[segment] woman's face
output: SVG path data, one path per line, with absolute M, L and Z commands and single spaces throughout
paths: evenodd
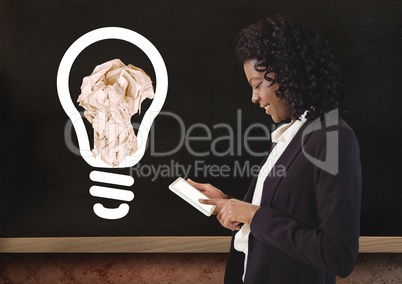
M 292 112 L 289 108 L 289 104 L 287 100 L 278 98 L 275 93 L 279 86 L 279 84 L 275 82 L 273 85 L 271 81 L 268 81 L 264 78 L 265 72 L 259 72 L 255 70 L 254 66 L 258 64 L 257 60 L 249 60 L 244 63 L 244 71 L 248 81 L 252 88 L 252 102 L 259 104 L 261 108 L 265 108 L 265 112 L 270 115 L 275 123 L 278 123 L 289 118 Z M 275 80 L 275 73 L 271 71 L 267 76 Z

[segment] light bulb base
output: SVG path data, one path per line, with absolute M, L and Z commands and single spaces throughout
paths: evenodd
M 95 197 L 111 199 L 130 202 L 134 199 L 134 194 L 131 190 L 118 189 L 109 187 L 99 186 L 94 185 L 89 190 L 90 194 Z M 130 176 L 106 172 L 96 171 L 92 171 L 89 176 L 92 181 L 97 182 L 112 184 L 123 186 L 130 186 L 134 184 L 134 178 Z M 125 203 L 120 204 L 119 208 L 106 208 L 100 203 L 96 203 L 93 208 L 95 214 L 99 217 L 105 219 L 114 220 L 119 219 L 124 217 L 128 214 L 129 210 L 129 205 Z

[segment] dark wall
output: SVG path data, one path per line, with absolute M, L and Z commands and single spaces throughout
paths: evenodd
M 0 88 L 2 101 L 0 135 L 0 205 L 1 237 L 52 236 L 229 235 L 228 231 L 221 228 L 215 218 L 206 218 L 169 191 L 167 187 L 178 176 L 187 176 L 183 168 L 190 170 L 187 175 L 195 180 L 210 182 L 231 195 L 243 196 L 251 179 L 252 169 L 263 158 L 252 152 L 266 152 L 270 145 L 270 138 L 244 143 L 246 129 L 258 122 L 271 131 L 274 125 L 268 116 L 250 101 L 251 91 L 244 77 L 241 65 L 234 55 L 233 38 L 240 29 L 267 15 L 284 12 L 302 13 L 319 25 L 330 41 L 347 78 L 350 96 L 345 102 L 347 112 L 343 116 L 355 131 L 360 143 L 363 172 L 362 235 L 402 235 L 402 188 L 399 139 L 401 117 L 399 83 L 401 77 L 402 3 L 397 1 L 163 1 L 44 1 L 0 0 Z M 120 202 L 92 197 L 87 191 L 94 183 L 87 177 L 93 169 L 82 158 L 67 148 L 64 131 L 69 121 L 59 102 L 56 87 L 57 69 L 63 54 L 76 39 L 87 32 L 104 26 L 120 26 L 136 31 L 150 40 L 164 57 L 169 77 L 169 91 L 162 113 L 156 120 L 150 138 L 150 146 L 139 165 L 129 169 L 113 169 L 109 172 L 133 175 L 136 183 L 130 188 L 135 194 L 128 216 L 112 221 L 99 218 L 92 211 L 93 204 L 100 201 L 106 206 L 117 207 Z M 152 64 L 138 48 L 124 41 L 106 40 L 94 44 L 83 51 L 74 63 L 70 76 L 70 88 L 74 102 L 78 96 L 82 78 L 90 74 L 95 66 L 113 58 L 141 67 L 155 80 Z M 191 141 L 188 148 L 183 141 L 182 126 L 187 135 L 204 137 L 210 132 L 210 141 Z M 249 131 L 249 136 L 257 137 L 264 134 L 261 127 Z M 228 168 L 227 175 L 216 176 L 212 164 L 219 169 Z M 135 126 L 140 122 L 142 115 L 135 115 L 132 122 Z M 162 156 L 155 154 L 176 149 L 174 154 Z M 212 150 L 222 153 L 229 151 L 227 155 L 217 156 Z M 191 150 L 206 154 L 197 157 Z M 68 138 L 76 141 L 73 132 Z M 156 177 L 150 170 L 159 170 Z M 145 101 L 144 107 L 148 106 L 152 101 Z M 91 137 L 91 126 L 86 124 Z

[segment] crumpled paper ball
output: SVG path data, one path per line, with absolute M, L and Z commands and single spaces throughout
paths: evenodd
M 117 166 L 124 160 L 126 156 L 134 154 L 137 149 L 137 139 L 131 123 L 131 117 L 136 113 L 141 111 L 141 104 L 145 98 L 154 99 L 154 91 L 150 77 L 141 69 L 129 64 L 126 66 L 120 59 L 115 59 L 97 66 L 91 75 L 83 78 L 80 94 L 77 101 L 85 110 L 84 115 L 92 125 L 94 130 L 94 147 L 92 152 L 95 156 L 100 155 L 101 160 L 112 166 Z

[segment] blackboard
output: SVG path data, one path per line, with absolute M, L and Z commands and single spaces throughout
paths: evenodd
M 270 145 L 270 139 L 266 132 L 274 130 L 275 124 L 250 100 L 251 92 L 244 76 L 241 63 L 237 61 L 234 50 L 234 37 L 240 29 L 267 15 L 285 12 L 302 13 L 321 27 L 335 51 L 348 82 L 349 97 L 343 102 L 342 116 L 354 130 L 360 142 L 363 171 L 361 236 L 402 236 L 402 187 L 399 136 L 401 118 L 399 86 L 401 75 L 402 19 L 402 3 L 398 1 L 225 1 L 102 1 L 0 0 L 0 90 L 2 99 L 0 134 L 0 238 L 27 237 L 204 236 L 229 236 L 230 232 L 220 226 L 214 217 L 207 218 L 168 190 L 168 185 L 178 176 L 188 177 L 201 182 L 210 182 L 231 195 L 242 197 L 252 177 L 254 165 L 258 165 Z M 68 132 L 69 120 L 59 103 L 56 86 L 56 76 L 61 58 L 71 44 L 82 35 L 96 29 L 109 26 L 124 27 L 144 36 L 157 47 L 166 64 L 169 80 L 169 89 L 162 111 L 155 121 L 149 137 L 150 143 L 140 164 L 127 169 L 110 169 L 106 171 L 134 176 L 135 182 L 130 189 L 135 195 L 126 217 L 116 220 L 105 220 L 95 215 L 92 206 L 99 201 L 107 207 L 116 207 L 122 202 L 91 197 L 88 190 L 93 184 L 88 175 L 93 169 L 72 149 L 67 146 L 66 137 L 76 146 L 75 132 Z M 70 88 L 74 102 L 79 95 L 82 78 L 90 74 L 96 65 L 115 58 L 142 68 L 155 80 L 155 72 L 147 56 L 134 45 L 120 40 L 104 40 L 89 46 L 77 58 L 70 72 Z M 132 118 L 135 127 L 141 120 L 143 113 Z M 152 103 L 147 99 L 143 105 L 144 110 Z M 91 136 L 92 126 L 85 124 Z M 195 139 L 183 141 L 183 135 Z

